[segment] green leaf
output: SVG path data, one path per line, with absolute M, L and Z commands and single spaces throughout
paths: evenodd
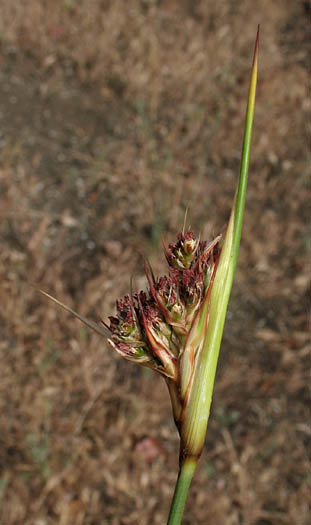
M 208 324 L 202 349 L 196 361 L 194 375 L 194 381 L 185 410 L 182 426 L 182 438 L 184 455 L 196 456 L 200 455 L 204 442 L 211 402 L 216 370 L 226 313 L 236 267 L 240 243 L 245 203 L 248 174 L 255 103 L 258 63 L 258 50 L 259 28 L 258 28 L 253 61 L 247 108 L 239 179 L 231 213 L 225 236 L 222 250 L 211 293 L 208 311 Z

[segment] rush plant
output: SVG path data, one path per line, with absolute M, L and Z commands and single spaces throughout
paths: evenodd
M 83 317 L 46 293 L 42 293 L 71 313 L 102 336 L 106 337 L 111 345 L 122 357 L 155 370 L 163 376 L 167 384 L 171 400 L 174 419 L 180 436 L 179 474 L 168 520 L 169 525 L 180 524 L 190 484 L 203 448 L 209 415 L 217 363 L 227 308 L 237 262 L 245 203 L 257 80 L 258 46 L 258 31 L 255 46 L 247 108 L 239 178 L 229 221 L 223 239 L 219 236 L 209 243 L 196 238 L 192 231 L 184 231 L 178 235 L 176 242 L 170 244 L 164 251 L 168 266 L 168 275 L 159 278 L 154 275 L 150 266 L 144 261 L 148 287 L 147 292 L 132 293 L 117 301 L 117 315 L 109 317 L 109 324 L 98 324 Z

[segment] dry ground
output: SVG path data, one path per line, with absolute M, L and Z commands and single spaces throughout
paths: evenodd
M 229 309 L 205 449 L 190 492 L 184 524 L 270 525 L 309 524 L 310 482 L 310 410 L 308 385 L 310 361 L 307 294 L 310 288 L 310 159 L 307 143 L 307 126 L 310 101 L 307 90 L 307 28 L 310 23 L 310 3 L 301 1 L 265 0 L 259 3 L 240 1 L 67 0 L 16 2 L 2 0 L 0 7 L 0 304 L 0 522 L 5 525 L 124 525 L 165 523 L 176 476 L 178 440 L 163 379 L 120 359 L 104 342 L 37 294 L 27 283 L 32 281 L 84 314 L 105 317 L 114 312 L 114 300 L 129 289 L 129 276 L 133 274 L 138 287 L 144 285 L 139 249 L 149 256 L 158 274 L 165 268 L 160 252 L 161 234 L 171 241 L 180 229 L 187 205 L 191 226 L 207 240 L 223 228 L 229 212 L 238 173 L 241 140 L 253 42 L 258 22 L 262 23 L 259 84 L 248 199 L 238 272 Z

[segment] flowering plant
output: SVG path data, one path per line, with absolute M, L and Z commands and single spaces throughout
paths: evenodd
M 129 295 L 116 301 L 117 314 L 109 317 L 110 324 L 98 324 L 80 315 L 47 293 L 43 293 L 101 335 L 105 336 L 113 347 L 122 357 L 153 369 L 164 376 L 170 393 L 174 418 L 180 437 L 180 468 L 168 522 L 169 525 L 178 525 L 181 520 L 190 483 L 203 448 L 212 396 L 215 374 L 226 313 L 238 257 L 245 203 L 257 78 L 258 44 L 258 30 L 255 48 L 246 116 L 239 180 L 230 217 L 224 237 L 218 236 L 210 243 L 196 239 L 192 231 L 184 231 L 178 235 L 177 241 L 163 249 L 169 266 L 168 276 L 155 277 L 150 266 L 144 261 L 148 290 Z

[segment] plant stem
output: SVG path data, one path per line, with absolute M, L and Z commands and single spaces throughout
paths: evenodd
M 252 134 L 254 117 L 256 93 L 258 66 L 259 36 L 259 25 L 258 27 L 253 59 L 252 70 L 248 98 L 248 103 L 246 113 L 244 132 L 240 170 L 240 176 L 235 201 L 232 213 L 234 214 L 234 240 L 232 252 L 233 258 L 233 275 L 235 271 L 239 251 L 243 219 L 245 204 L 249 165 L 250 161 L 250 155 Z
M 197 458 L 190 457 L 186 457 L 182 462 L 180 468 L 176 484 L 167 525 L 180 525 L 185 505 L 188 492 L 191 482 L 194 473 L 196 468 L 197 462 Z

